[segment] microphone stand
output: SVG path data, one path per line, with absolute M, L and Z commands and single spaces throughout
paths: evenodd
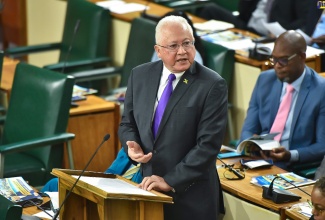
M 64 60 L 64 63 L 62 68 L 61 73 L 65 73 L 66 64 L 67 64 L 69 56 L 71 52 L 73 44 L 75 40 L 75 36 L 77 35 L 78 28 L 79 29 L 80 20 L 79 18 L 76 22 L 74 29 L 74 30 L 70 44 L 68 50 L 66 54 L 66 56 Z
M 82 171 L 75 182 L 71 188 L 63 201 L 60 206 L 57 210 L 52 220 L 56 220 L 60 212 L 60 211 L 73 190 L 81 177 L 85 171 L 88 167 L 90 163 L 93 159 L 94 157 L 97 153 L 100 148 L 104 143 L 105 142 L 110 138 L 110 135 L 108 134 L 106 134 L 103 139 L 99 146 L 97 148 L 83 170 Z

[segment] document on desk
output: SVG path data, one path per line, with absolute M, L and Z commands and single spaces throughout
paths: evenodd
M 251 38 L 243 35 L 243 34 L 228 30 L 220 32 L 209 34 L 200 37 L 204 40 L 217 44 L 219 44 L 230 49 L 237 50 L 247 50 L 247 49 L 255 46 L 255 44 L 253 43 Z
M 144 195 L 147 196 L 156 196 L 156 195 L 148 191 L 143 190 L 137 187 L 122 180 L 113 178 L 109 178 L 93 177 L 81 176 L 80 180 L 98 188 L 105 191 L 109 193 L 120 194 Z M 78 178 L 78 176 L 73 176 L 74 178 Z
M 97 4 L 97 5 L 108 9 L 113 13 L 120 14 L 124 14 L 132 12 L 147 10 L 149 7 L 142 4 L 136 3 L 127 3 L 123 1 L 119 0 L 110 0 L 108 1 L 103 1 L 95 3 Z
M 212 19 L 212 20 L 207 21 L 202 23 L 194 23 L 193 25 L 197 32 L 201 32 L 205 34 L 212 33 L 220 31 L 223 31 L 232 28 L 234 28 L 234 25 L 230 23 L 222 21 Z

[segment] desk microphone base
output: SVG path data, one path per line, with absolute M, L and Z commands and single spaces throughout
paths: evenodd
M 275 203 L 280 204 L 278 203 L 283 203 L 297 201 L 301 199 L 301 197 L 289 191 L 276 188 L 273 188 L 272 192 L 270 194 L 269 189 L 269 187 L 263 186 L 263 192 L 262 196 L 263 198 L 272 200 Z

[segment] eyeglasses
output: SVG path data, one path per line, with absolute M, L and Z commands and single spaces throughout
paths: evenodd
M 295 57 L 296 55 L 297 57 L 297 53 L 295 54 L 294 54 L 291 56 L 287 58 L 275 58 L 273 57 L 269 58 L 269 60 L 272 66 L 273 64 L 273 66 L 276 65 L 276 63 L 278 63 L 282 66 L 287 66 L 289 61 Z
M 193 46 L 195 42 L 193 41 L 186 41 L 181 44 L 173 44 L 165 46 L 164 46 L 157 44 L 159 46 L 167 49 L 173 52 L 175 52 L 179 50 L 179 49 L 181 45 L 184 49 L 185 50 L 191 49 Z
M 320 206 L 315 205 L 315 207 L 312 203 L 311 206 L 311 208 L 315 210 L 313 211 L 315 211 L 320 215 L 322 215 L 325 211 L 325 209 L 323 208 L 318 207 Z

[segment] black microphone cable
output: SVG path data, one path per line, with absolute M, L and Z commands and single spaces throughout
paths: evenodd
M 218 157 L 216 158 L 221 161 L 228 170 L 232 172 L 240 179 L 244 179 L 245 177 L 246 176 L 242 174 L 235 169 L 231 166 L 227 164 Z

